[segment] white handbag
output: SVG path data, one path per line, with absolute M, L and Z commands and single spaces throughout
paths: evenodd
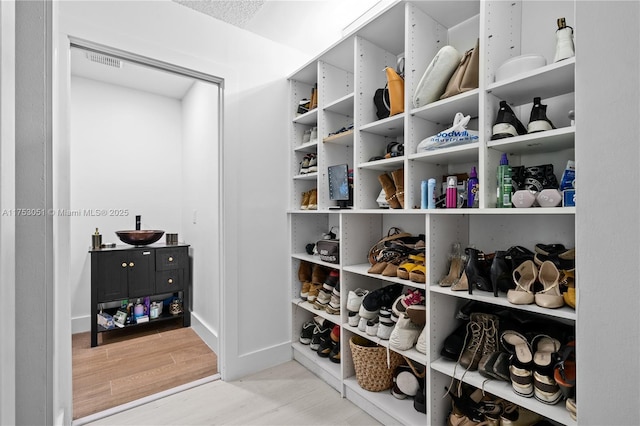
M 448 45 L 441 48 L 436 55 L 431 61 L 417 86 L 412 100 L 415 108 L 421 107 L 438 100 L 444 92 L 449 81 L 459 64 L 462 56 L 453 46 Z

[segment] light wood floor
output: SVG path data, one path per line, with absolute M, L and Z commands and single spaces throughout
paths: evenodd
M 192 329 L 181 327 L 181 319 L 132 329 L 120 330 L 113 333 L 101 333 L 98 346 L 91 349 L 89 332 L 72 335 L 73 391 L 73 418 L 77 419 L 191 382 L 217 373 L 217 357 Z
M 229 382 L 217 381 L 208 383 L 99 420 L 89 425 L 288 425 L 379 425 L 377 421 L 349 401 L 342 398 L 338 392 L 294 360 L 236 381 Z

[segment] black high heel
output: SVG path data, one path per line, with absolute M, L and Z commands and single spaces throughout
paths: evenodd
M 490 277 L 490 269 L 495 253 L 487 254 L 479 250 L 469 247 L 465 249 L 465 253 L 467 256 L 467 262 L 465 266 L 465 271 L 468 281 L 468 288 L 469 294 L 472 294 L 473 286 L 482 291 L 495 292 Z

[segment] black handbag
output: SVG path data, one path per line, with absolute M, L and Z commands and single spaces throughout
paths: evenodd
M 330 263 L 338 264 L 340 262 L 339 253 L 339 240 L 324 239 L 320 240 L 316 243 L 316 249 L 319 255 L 321 260 Z
M 387 87 L 377 89 L 374 95 L 374 104 L 376 108 L 376 114 L 379 119 L 387 118 L 390 114 L 390 107 L 389 92 Z

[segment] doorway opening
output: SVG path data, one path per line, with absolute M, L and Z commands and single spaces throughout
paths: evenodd
M 69 268 L 72 324 L 73 420 L 87 418 L 117 407 L 183 388 L 190 383 L 219 378 L 221 280 L 219 275 L 222 253 L 219 249 L 221 227 L 222 125 L 223 79 L 84 41 L 72 40 L 70 52 L 69 195 Z M 179 242 L 189 245 L 191 276 L 191 327 L 183 328 L 181 322 L 169 321 L 98 334 L 98 347 L 90 348 L 88 335 L 91 327 L 90 302 L 91 263 L 87 240 L 98 228 L 103 244 L 121 244 L 114 231 L 134 228 L 136 215 L 141 217 L 141 229 L 155 229 L 178 235 Z M 97 372 L 107 373 L 99 382 Z

